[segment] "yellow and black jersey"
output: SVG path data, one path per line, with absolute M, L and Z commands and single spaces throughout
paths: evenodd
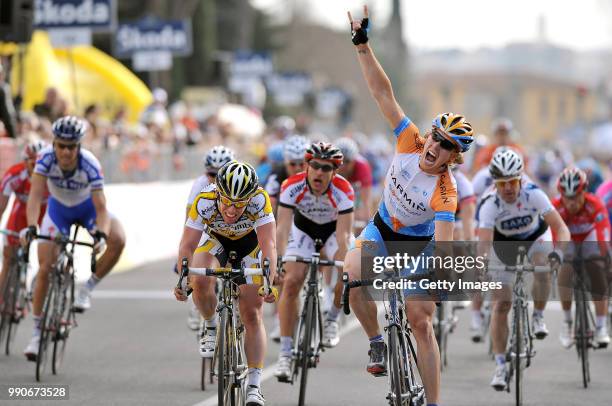
M 269 197 L 265 190 L 260 186 L 255 194 L 251 199 L 245 210 L 238 220 L 234 224 L 229 224 L 225 222 L 218 208 L 217 198 L 218 192 L 215 184 L 211 184 L 206 186 L 195 198 L 192 203 L 188 218 L 186 222 L 186 226 L 199 230 L 209 230 L 214 233 L 232 240 L 240 239 L 256 228 L 263 225 L 274 221 L 272 208 Z

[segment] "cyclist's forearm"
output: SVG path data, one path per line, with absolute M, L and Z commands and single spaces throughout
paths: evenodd
M 27 224 L 28 226 L 37 225 L 40 214 L 42 203 L 42 194 L 36 190 L 32 189 L 27 202 L 26 210 Z
M 192 229 L 188 227 L 184 227 L 183 235 L 182 236 L 178 251 L 177 266 L 180 266 L 182 258 L 187 258 L 189 264 L 191 263 L 193 255 L 197 247 L 202 232 L 198 230 Z
M 374 54 L 369 44 L 363 44 L 356 47 L 358 58 L 363 75 L 366 81 L 371 94 L 376 99 L 387 97 L 393 97 L 392 85 L 390 80 Z

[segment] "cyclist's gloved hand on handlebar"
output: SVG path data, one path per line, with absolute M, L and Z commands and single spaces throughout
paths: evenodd
M 177 285 L 174 289 L 174 294 L 176 299 L 180 301 L 186 301 L 189 295 L 192 291 L 193 290 L 189 285 L 188 278 L 184 277 L 183 277 L 180 282 L 180 287 L 178 286 Z
M 367 43 L 369 39 L 368 37 L 368 33 L 370 29 L 368 11 L 367 6 L 364 6 L 364 17 L 361 22 L 357 21 L 353 21 L 350 11 L 348 14 L 351 28 L 351 35 L 352 41 L 355 46 Z
M 33 225 L 27 227 L 20 230 L 19 235 L 20 241 L 23 246 L 25 246 L 32 241 L 37 234 L 37 226 Z
M 99 230 L 96 230 L 93 235 L 94 241 L 94 246 L 93 248 L 96 253 L 98 253 L 104 250 L 106 246 L 107 235 L 103 232 Z

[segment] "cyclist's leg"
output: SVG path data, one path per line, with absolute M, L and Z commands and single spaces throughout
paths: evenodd
M 0 306 L 4 305 L 3 304 L 3 298 L 2 296 L 4 291 L 4 287 L 6 282 L 11 260 L 17 248 L 9 244 L 5 244 L 3 248 L 3 252 L 2 267 L 0 270 Z
M 428 403 L 438 404 L 440 392 L 440 354 L 433 328 L 432 320 L 436 307 L 430 296 L 417 295 L 411 297 L 406 303 L 406 309 L 407 315 L 417 346 L 419 370 L 425 388 L 426 396 Z
M 118 261 L 125 246 L 126 241 L 125 232 L 122 225 L 116 217 L 110 213 L 109 214 L 111 218 L 111 223 L 107 243 L 107 247 L 105 251 L 97 261 L 96 266 L 96 276 L 99 280 L 103 278 L 111 271 Z
M 214 288 L 216 283 L 215 277 L 197 276 L 190 276 L 190 285 L 193 290 L 193 300 L 205 320 L 214 320 L 217 301 Z M 221 262 L 217 259 L 224 254 L 223 246 L 213 237 L 203 232 L 197 249 L 195 251 L 190 266 L 197 267 L 219 267 Z
M 544 311 L 551 291 L 552 279 L 551 272 L 539 272 L 533 274 L 533 284 L 532 293 L 534 304 L 533 317 L 532 321 L 533 325 L 533 332 L 538 339 L 542 339 L 548 335 L 548 331 L 544 319 Z M 547 265 L 547 257 L 553 250 L 552 233 L 550 228 L 533 243 L 528 252 L 528 256 L 532 265 L 541 266 Z
M 502 282 L 502 289 L 492 290 L 491 301 L 491 311 L 490 332 L 492 348 L 497 366 L 505 365 L 505 355 L 509 332 L 508 321 L 508 314 L 511 308 L 512 294 L 511 285 L 514 278 L 514 274 L 506 271 L 495 271 L 491 273 L 491 281 Z M 495 266 L 502 266 L 504 265 L 499 259 L 494 250 L 491 253 L 491 258 L 490 263 Z

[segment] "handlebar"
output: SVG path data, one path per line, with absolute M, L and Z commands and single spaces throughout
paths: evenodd
M 0 229 L 0 234 L 2 234 L 6 235 L 10 237 L 14 237 L 18 238 L 19 237 L 19 233 L 15 232 L 11 230 Z
M 94 244 L 69 238 L 69 237 L 59 234 L 54 237 L 47 235 L 43 235 L 37 234 L 32 238 L 51 241 L 64 246 L 70 244 L 74 246 L 78 245 L 94 249 Z M 90 264 L 90 269 L 92 274 L 95 274 L 96 270 L 96 256 L 94 252 L 92 252 Z M 25 254 L 29 252 L 29 242 L 25 250 Z
M 292 255 L 287 256 L 282 256 L 282 263 L 291 262 L 296 262 L 308 264 L 315 263 L 322 266 L 334 266 L 338 267 L 343 268 L 344 264 L 344 261 L 325 260 L 318 257 L 313 257 L 309 258 L 298 256 Z
M 341 300 L 341 304 L 346 315 L 350 315 L 350 289 L 358 287 L 371 286 L 373 285 L 375 281 L 380 280 L 395 282 L 406 281 L 414 281 L 428 278 L 431 273 L 423 274 L 419 274 L 407 276 L 396 275 L 391 273 L 382 273 L 383 278 L 375 278 L 349 281 L 349 276 L 347 272 L 343 272 L 342 279 L 344 285 Z

